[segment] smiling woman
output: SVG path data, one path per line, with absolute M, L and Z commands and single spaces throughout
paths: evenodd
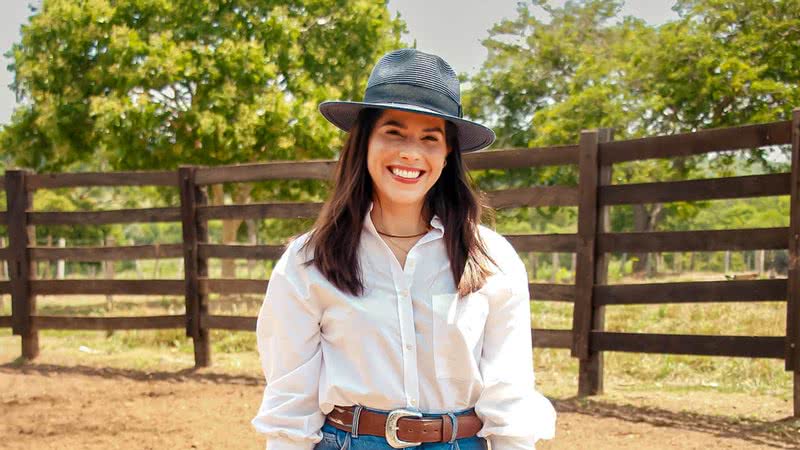
M 551 403 L 534 388 L 527 270 L 512 246 L 499 234 L 480 224 L 482 201 L 469 182 L 461 153 L 483 149 L 495 140 L 492 130 L 462 117 L 459 84 L 455 73 L 443 59 L 408 48 L 386 54 L 372 71 L 363 102 L 327 101 L 320 105 L 322 115 L 349 134 L 337 166 L 333 190 L 312 230 L 292 240 L 274 268 L 257 322 L 258 347 L 267 383 L 260 409 L 251 423 L 267 437 L 267 449 L 343 450 L 375 450 L 419 446 L 427 450 L 486 450 L 530 450 L 537 440 L 554 435 L 555 413 Z

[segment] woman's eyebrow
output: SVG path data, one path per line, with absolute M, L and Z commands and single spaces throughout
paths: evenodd
M 380 125 L 381 126 L 394 126 L 403 129 L 408 128 L 404 124 L 393 119 L 390 119 Z M 444 135 L 444 132 L 441 127 L 435 126 L 437 127 L 427 128 L 422 131 L 424 132 L 438 132 Z

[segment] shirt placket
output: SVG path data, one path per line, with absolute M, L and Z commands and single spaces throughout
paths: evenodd
M 393 269 L 394 284 L 396 288 L 398 313 L 400 324 L 400 335 L 402 347 L 404 378 L 404 387 L 406 395 L 406 407 L 417 410 L 419 406 L 419 386 L 417 360 L 416 337 L 414 322 L 413 305 L 411 295 L 411 287 L 416 260 L 416 252 L 412 250 L 407 256 L 405 267 L 401 272 L 398 266 Z

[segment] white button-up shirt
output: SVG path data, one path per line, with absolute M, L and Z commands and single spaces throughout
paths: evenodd
M 257 322 L 257 343 L 267 384 L 259 411 L 251 424 L 267 437 L 267 450 L 311 450 L 322 437 L 320 429 L 334 405 L 359 405 L 382 410 L 406 408 L 434 414 L 474 407 L 484 425 L 478 436 L 487 438 L 493 450 L 531 450 L 536 440 L 553 438 L 556 415 L 551 403 L 535 389 L 532 355 L 530 299 L 527 272 L 515 250 L 504 237 L 481 225 L 480 234 L 501 270 L 488 278 L 483 288 L 463 298 L 458 297 L 443 239 L 444 227 L 437 215 L 429 222 L 433 228 L 410 248 L 404 268 L 381 238 L 367 212 L 364 219 L 358 255 L 365 285 L 364 295 L 357 298 L 334 287 L 313 265 L 306 267 L 301 263 L 311 259 L 311 253 L 299 251 L 308 236 L 308 232 L 291 242 L 273 270 Z

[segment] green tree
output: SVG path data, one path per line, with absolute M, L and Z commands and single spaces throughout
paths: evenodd
M 182 164 L 218 165 L 276 159 L 331 157 L 339 134 L 316 113 L 316 104 L 326 98 L 359 98 L 369 69 L 380 54 L 399 45 L 399 35 L 405 28 L 399 18 L 391 18 L 384 3 L 368 1 L 322 0 L 267 1 L 153 0 L 46 0 L 22 30 L 22 39 L 10 52 L 15 80 L 13 86 L 23 105 L 16 110 L 3 138 L 3 151 L 13 155 L 14 163 L 41 171 L 60 171 L 78 162 L 97 169 L 170 169 Z
M 45 0 L 22 29 L 22 39 L 9 52 L 15 77 L 13 87 L 21 103 L 0 138 L 3 159 L 38 171 L 172 169 L 182 164 L 217 165 L 272 160 L 334 158 L 341 134 L 317 113 L 317 104 L 324 99 L 360 98 L 374 60 L 390 49 L 398 47 L 405 24 L 399 17 L 391 17 L 385 3 L 368 0 L 78 0 Z M 325 184 L 307 181 L 290 190 L 273 183 L 228 186 L 212 189 L 212 202 L 222 203 L 226 194 L 239 204 L 254 198 L 295 198 L 301 195 L 321 195 Z M 225 221 L 223 240 L 234 240 L 242 222 Z
M 544 0 L 519 5 L 517 17 L 495 24 L 484 44 L 490 53 L 481 70 L 470 80 L 472 88 L 466 97 L 468 114 L 494 124 L 499 136 L 499 146 L 534 146 L 574 143 L 582 129 L 613 127 L 618 139 L 788 118 L 792 108 L 800 104 L 800 16 L 796 15 L 800 0 L 748 0 L 740 3 L 717 0 L 687 0 L 677 2 L 678 19 L 656 28 L 632 17 L 620 17 L 621 1 L 582 0 L 566 1 L 563 7 L 552 7 Z M 619 183 L 681 179 L 697 175 L 716 176 L 707 171 L 710 161 L 719 170 L 727 170 L 733 159 L 716 155 L 658 161 L 642 161 L 615 165 L 613 179 Z M 653 231 L 668 214 L 697 214 L 698 208 L 678 208 L 657 204 L 615 208 L 614 227 L 639 231 Z M 539 184 L 574 183 L 576 175 L 572 167 L 558 167 L 533 170 L 515 175 Z M 746 152 L 749 164 L 759 163 L 765 171 L 779 170 L 782 166 L 767 158 L 764 150 Z M 647 255 L 639 255 L 636 270 L 645 268 Z M 492 182 L 518 183 L 514 174 Z M 533 14 L 533 8 L 540 8 L 547 16 L 543 20 Z

